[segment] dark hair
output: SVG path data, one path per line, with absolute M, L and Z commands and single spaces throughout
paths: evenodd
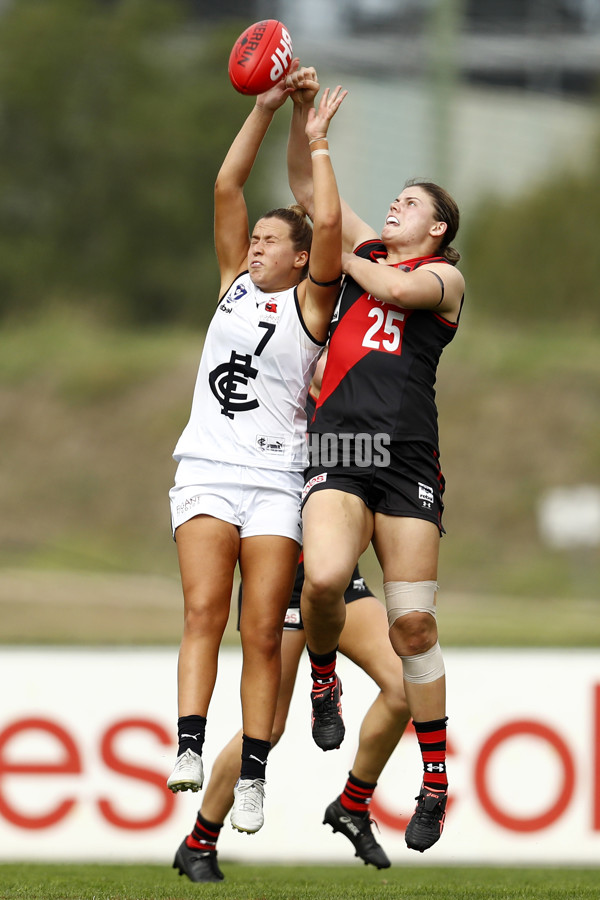
M 460 216 L 458 207 L 452 196 L 443 188 L 433 182 L 415 178 L 407 181 L 403 187 L 419 186 L 427 192 L 434 202 L 434 216 L 436 220 L 445 222 L 447 226 L 439 246 L 439 252 L 451 265 L 456 265 L 460 259 L 460 253 L 454 248 L 450 246 L 458 231 Z
M 285 208 L 275 208 L 263 214 L 260 219 L 276 218 L 286 222 L 289 226 L 291 240 L 295 251 L 307 251 L 310 256 L 313 232 L 310 221 L 304 208 L 298 204 L 293 204 Z M 301 280 L 305 279 L 308 275 L 308 260 L 301 273 Z

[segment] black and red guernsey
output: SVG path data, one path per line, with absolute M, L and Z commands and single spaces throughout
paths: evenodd
M 403 308 L 378 300 L 347 275 L 331 329 L 328 357 L 315 413 L 309 425 L 309 431 L 319 433 L 386 434 L 394 441 L 423 441 L 438 447 L 438 427 L 435 397 L 436 370 L 442 351 L 455 335 L 458 323 L 452 323 L 433 310 Z M 374 261 L 388 254 L 381 240 L 371 240 L 356 247 L 355 253 L 360 257 Z M 443 257 L 428 256 L 404 261 L 394 267 L 410 272 L 426 263 L 448 263 Z

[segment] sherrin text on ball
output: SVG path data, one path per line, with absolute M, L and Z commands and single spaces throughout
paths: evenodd
M 230 54 L 228 69 L 232 85 L 240 93 L 248 95 L 257 95 L 266 91 L 280 80 L 289 70 L 293 56 L 292 40 L 288 31 L 281 21 L 268 19 L 257 22 L 245 29 L 235 43 Z

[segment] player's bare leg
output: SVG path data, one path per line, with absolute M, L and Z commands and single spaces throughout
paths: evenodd
M 440 535 L 435 523 L 419 519 L 387 516 L 376 514 L 374 546 L 383 569 L 390 628 L 390 640 L 395 651 L 403 661 L 405 690 L 423 758 L 423 780 L 415 811 L 406 830 L 405 839 L 409 848 L 422 852 L 439 840 L 444 824 L 447 799 L 445 681 L 443 660 L 438 641 L 436 610 L 437 571 Z
M 197 791 L 203 784 L 202 752 L 208 708 L 216 680 L 219 647 L 228 620 L 234 572 L 239 550 L 239 533 L 235 526 L 210 516 L 202 515 L 193 518 L 179 526 L 175 534 L 184 599 L 184 625 L 178 660 L 178 725 L 179 739 L 177 761 L 167 783 L 172 791 L 188 790 Z
M 234 789 L 234 803 L 231 815 L 232 827 L 251 834 L 260 829 L 264 821 L 262 812 L 267 758 L 271 747 L 271 738 L 281 678 L 281 645 L 284 616 L 292 593 L 300 549 L 296 541 L 283 536 L 262 535 L 242 539 L 240 550 L 240 568 L 244 589 L 244 594 L 240 622 L 240 631 L 243 655 L 241 694 L 243 721 L 242 759 L 239 779 Z
M 324 822 L 347 837 L 355 847 L 357 856 L 378 868 L 388 868 L 390 862 L 385 852 L 375 839 L 369 814 L 369 805 L 379 777 L 407 726 L 410 716 L 403 686 L 402 663 L 391 646 L 387 633 L 387 618 L 384 606 L 374 597 L 368 596 L 347 604 L 346 623 L 340 639 L 340 651 L 364 670 L 380 686 L 380 692 L 364 717 L 360 731 L 358 749 L 342 794 L 327 807 Z
M 301 601 L 301 608 L 312 672 L 313 686 L 311 694 L 313 739 L 322 750 L 339 748 L 345 732 L 341 711 L 341 685 L 335 671 L 337 648 L 346 617 L 346 611 L 343 596 L 359 557 L 369 543 L 372 527 L 372 515 L 361 500 L 354 495 L 335 490 L 321 490 L 309 495 L 303 510 L 304 536 L 303 550 L 305 578 Z
M 204 792 L 202 805 L 197 815 L 192 832 L 186 836 L 177 851 L 174 864 L 181 874 L 186 874 L 193 882 L 218 882 L 225 878 L 218 865 L 217 842 L 226 817 L 234 803 L 234 788 L 239 776 L 243 733 L 241 729 L 219 753 L 213 765 L 210 778 Z M 305 646 L 304 634 L 302 630 L 283 632 L 281 656 L 282 660 L 281 681 L 270 745 L 275 746 L 284 731 L 300 658 Z

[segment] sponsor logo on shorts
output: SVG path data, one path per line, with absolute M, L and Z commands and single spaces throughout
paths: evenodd
M 202 498 L 202 494 L 197 494 L 176 505 L 176 513 L 178 517 L 188 513 L 188 512 L 199 504 Z
M 256 445 L 259 450 L 265 453 L 279 455 L 285 454 L 285 437 L 280 436 L 256 435 Z
M 352 586 L 354 590 L 359 591 L 366 591 L 366 586 L 365 581 L 363 577 L 353 580 Z
M 385 433 L 372 434 L 364 433 L 318 433 L 312 432 L 307 435 L 308 454 L 310 466 L 330 468 L 337 466 L 378 467 L 389 467 L 391 457 L 388 448 L 391 442 L 390 435 Z
M 302 493 L 302 502 L 313 487 L 317 484 L 324 483 L 327 479 L 327 473 L 320 473 L 319 475 L 315 476 L 308 481 L 305 486 Z
M 420 482 L 418 484 L 418 495 L 423 507 L 423 508 L 432 509 L 434 502 L 434 494 L 433 489 L 429 486 Z
M 300 610 L 296 608 L 288 608 L 285 615 L 284 622 L 284 626 L 301 625 L 301 619 Z

